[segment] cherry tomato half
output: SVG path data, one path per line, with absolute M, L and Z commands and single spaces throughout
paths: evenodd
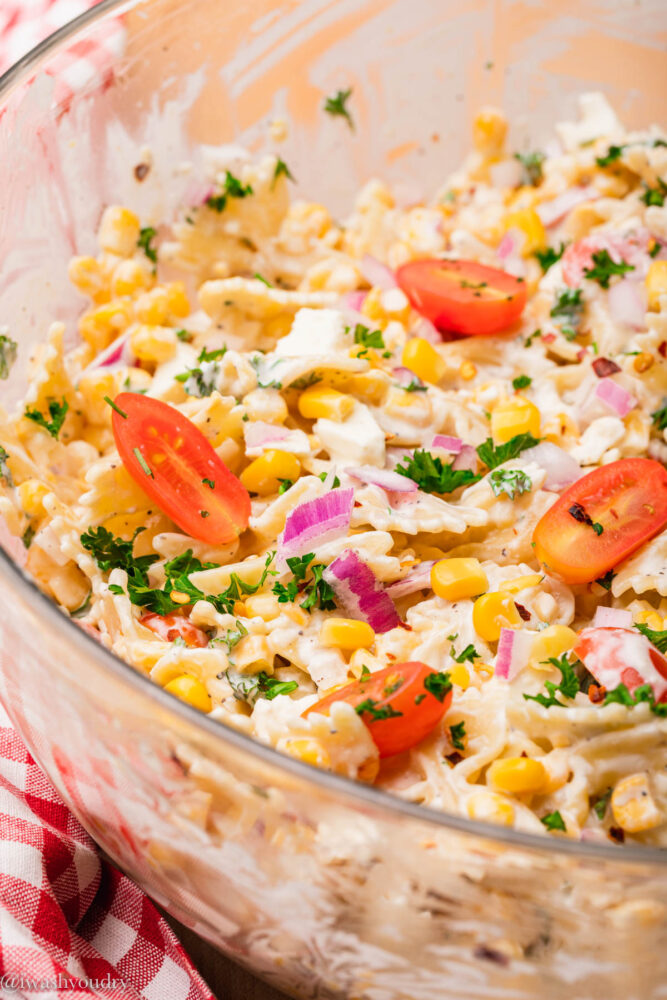
M 594 469 L 570 486 L 538 522 L 533 535 L 536 556 L 548 571 L 569 584 L 586 583 L 598 579 L 630 555 L 667 525 L 667 469 L 655 460 L 642 458 L 628 458 Z
M 369 729 L 381 757 L 388 757 L 405 751 L 418 744 L 432 731 L 448 710 L 452 698 L 451 685 L 446 674 L 438 673 L 420 661 L 400 663 L 368 675 L 329 694 L 304 712 L 305 717 L 311 710 L 325 715 L 334 702 L 344 701 L 354 706 Z M 368 707 L 362 712 L 361 705 Z
M 177 613 L 171 613 L 164 615 L 151 612 L 141 616 L 140 623 L 152 631 L 166 642 L 174 642 L 178 637 L 182 638 L 186 646 L 203 648 L 208 645 L 209 639 L 205 632 L 196 626 L 185 617 Z
M 136 393 L 122 393 L 115 398 L 112 420 L 113 433 L 120 456 L 128 472 L 146 493 L 181 530 L 195 538 L 213 544 L 223 544 L 235 540 L 247 526 L 251 510 L 249 494 L 237 477 L 230 472 L 201 432 L 190 420 L 173 407 L 161 401 Z
M 415 309 L 428 319 L 441 331 L 450 331 L 466 335 L 493 334 L 507 329 L 518 320 L 526 304 L 527 293 L 525 282 L 499 269 L 488 267 L 473 261 L 460 260 L 424 259 L 410 262 L 400 267 L 396 273 L 397 282 Z
M 623 683 L 632 694 L 641 685 L 650 684 L 657 702 L 667 702 L 667 658 L 642 634 L 636 630 L 614 627 L 599 627 L 582 630 L 573 651 L 600 684 L 609 691 Z

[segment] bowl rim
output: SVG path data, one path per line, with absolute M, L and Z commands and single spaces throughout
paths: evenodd
M 667 866 L 667 849 L 635 844 L 616 846 L 612 844 L 585 842 L 530 833 L 460 816 L 408 801 L 355 779 L 329 772 L 285 754 L 228 725 L 224 721 L 211 718 L 166 691 L 84 631 L 41 591 L 34 580 L 14 562 L 4 548 L 0 545 L 0 580 L 27 601 L 33 603 L 43 619 L 59 632 L 64 642 L 72 642 L 89 655 L 120 682 L 134 689 L 212 740 L 230 743 L 236 750 L 247 753 L 272 767 L 332 793 L 337 799 L 349 799 L 357 810 L 369 807 L 387 817 L 405 817 L 436 828 L 443 828 L 484 840 L 495 846 L 525 849 L 536 855 L 552 855 L 592 861 L 648 866 Z M 16 85 L 39 70 L 40 64 L 70 43 L 76 35 L 112 14 L 117 16 L 138 6 L 144 0 L 103 0 L 51 34 L 0 75 L 0 116 L 7 97 Z

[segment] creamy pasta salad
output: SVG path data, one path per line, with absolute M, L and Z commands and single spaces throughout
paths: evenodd
M 99 229 L 100 254 L 71 260 L 70 279 L 88 301 L 76 339 L 58 322 L 34 356 L 28 394 L 17 413 L 0 413 L 0 507 L 4 544 L 57 604 L 99 642 L 189 705 L 304 761 L 378 786 L 412 802 L 551 836 L 667 845 L 667 143 L 659 128 L 628 134 L 599 94 L 582 97 L 580 121 L 559 125 L 548 149 L 514 151 L 501 113 L 485 109 L 474 121 L 474 151 L 431 201 L 404 204 L 378 179 L 364 185 L 345 223 L 334 220 L 322 204 L 290 200 L 291 169 L 278 154 L 254 161 L 236 148 L 206 150 L 206 175 L 174 222 L 151 226 L 121 205 L 106 208 Z M 354 114 L 354 95 L 343 90 L 323 108 L 346 128 Z M 0 337 L 0 376 L 7 378 L 17 348 L 8 329 Z M 139 185 L 152 168 L 149 160 L 133 168 Z

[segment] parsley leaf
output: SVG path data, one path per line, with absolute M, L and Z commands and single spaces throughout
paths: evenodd
M 528 387 L 532 382 L 532 378 L 524 374 L 516 377 L 512 380 L 513 388 L 517 391 Z
M 582 318 L 584 307 L 581 289 L 571 289 L 567 288 L 560 292 L 550 312 L 551 317 L 562 317 L 561 331 L 567 340 L 572 340 L 576 337 L 579 324 Z
M 257 377 L 258 387 L 263 388 L 273 388 L 282 389 L 282 381 L 268 377 L 270 372 L 262 373 L 263 354 L 259 353 L 248 359 L 255 372 Z M 281 359 L 273 362 L 270 368 L 280 364 Z
M 612 581 L 616 574 L 613 570 L 609 570 L 605 575 L 595 580 L 596 584 L 597 583 L 606 590 L 608 591 L 611 589 Z
M 628 272 L 635 269 L 634 265 L 631 265 L 623 261 L 616 263 L 611 257 L 607 250 L 603 249 L 592 254 L 593 267 L 584 270 L 584 275 L 587 279 L 597 281 L 600 286 L 606 289 L 609 287 L 610 278 L 615 275 L 623 275 Z
M 524 340 L 524 347 L 531 347 L 532 343 L 535 338 L 541 337 L 541 329 L 538 328 Z
M 652 413 L 652 424 L 657 427 L 658 430 L 663 430 L 667 429 L 667 402 L 663 407 L 657 410 Z
M 541 816 L 541 821 L 547 829 L 551 831 L 556 830 L 566 832 L 566 826 L 561 814 L 558 810 L 556 810 L 542 817 Z
M 412 457 L 405 456 L 405 465 L 399 464 L 395 471 L 402 475 L 412 479 L 423 492 L 448 494 L 462 486 L 469 485 L 482 478 L 468 469 L 455 470 L 452 464 L 444 465 L 440 457 L 434 457 L 429 451 L 416 449 Z
M 362 324 L 357 323 L 354 329 L 354 343 L 362 346 L 367 349 L 369 348 L 386 349 L 381 330 L 377 329 L 372 331 L 367 327 Z M 350 328 L 346 328 L 347 333 Z
M 538 261 L 543 272 L 546 273 L 563 255 L 565 248 L 565 244 L 561 242 L 559 250 L 553 247 L 547 247 L 544 249 L 539 249 L 534 251 L 533 255 Z
M 156 229 L 152 227 L 143 227 L 140 231 L 139 237 L 137 243 L 138 248 L 142 250 L 150 261 L 156 264 L 158 259 L 157 250 L 152 244 L 157 235 Z
M 560 693 L 564 698 L 573 699 L 580 690 L 580 685 L 574 667 L 567 659 L 567 654 L 563 654 L 560 659 L 551 656 L 546 662 L 550 663 L 561 672 L 561 680 L 559 684 L 546 680 L 544 686 L 549 694 L 542 694 L 532 695 L 523 693 L 524 700 L 533 700 L 547 708 L 554 706 L 567 707 L 556 696 Z
M 441 704 L 452 689 L 452 685 L 449 672 L 432 672 L 425 677 L 423 683 L 425 690 L 433 695 Z
M 285 585 L 278 582 L 274 584 L 272 591 L 280 603 L 293 603 L 300 593 L 305 597 L 300 606 L 306 611 L 318 606 L 321 610 L 332 610 L 336 608 L 334 591 L 327 582 L 322 579 L 322 575 L 326 567 L 322 564 L 311 565 L 315 553 L 309 553 L 299 557 L 294 557 L 287 559 L 287 564 L 293 575 L 293 579 Z M 307 581 L 308 572 L 311 576 L 311 580 Z
M 610 786 L 605 792 L 591 800 L 591 804 L 594 811 L 599 820 L 603 822 L 612 793 L 612 789 Z
M 237 618 L 235 630 L 228 629 L 225 635 L 212 639 L 208 646 L 221 646 L 225 648 L 229 657 L 242 638 L 248 635 L 248 630 L 241 621 Z
M 198 357 L 199 365 L 175 376 L 175 380 L 183 384 L 184 390 L 188 395 L 201 398 L 210 396 L 216 387 L 220 371 L 219 360 L 223 357 L 227 350 L 226 346 L 220 349 L 209 351 L 203 349 Z
M 518 456 L 521 452 L 538 444 L 539 440 L 535 438 L 528 432 L 515 436 L 502 445 L 494 446 L 492 438 L 488 438 L 477 448 L 477 452 L 482 462 L 490 469 L 494 469 L 505 462 Z
M 347 102 L 351 96 L 352 92 L 352 87 L 345 90 L 338 90 L 334 96 L 326 98 L 324 105 L 324 111 L 332 116 L 339 116 L 345 118 L 351 130 L 354 131 L 355 127 L 351 114 L 347 106 Z
M 418 392 L 426 392 L 428 387 L 416 376 L 406 385 L 401 386 L 405 391 L 409 393 Z
M 278 491 L 278 496 L 283 495 L 286 491 L 292 487 L 293 481 L 289 479 L 280 479 L 279 481 L 280 485 Z
M 634 626 L 663 654 L 667 654 L 667 629 L 663 630 L 656 630 L 652 629 L 647 625 L 643 623 L 639 623 Z
M 615 688 L 607 692 L 603 705 L 614 703 L 622 704 L 628 707 L 633 707 L 643 702 L 648 703 L 651 711 L 656 715 L 660 717 L 667 717 L 667 704 L 663 703 L 656 703 L 654 693 L 650 684 L 645 684 L 637 687 L 632 694 L 625 685 L 621 683 Z
M 658 177 L 658 187 L 654 188 L 647 187 L 639 199 L 647 206 L 654 206 L 661 207 L 664 205 L 667 194 L 667 185 Z
M 29 409 L 25 410 L 25 417 L 33 421 L 46 430 L 54 439 L 58 439 L 59 434 L 69 408 L 69 404 L 64 397 L 60 403 L 55 400 L 51 400 L 48 404 L 49 415 L 51 419 L 49 421 L 39 410 Z
M 607 167 L 620 158 L 626 145 L 610 145 L 606 154 L 601 157 L 596 157 L 595 163 L 601 168 L 605 168 Z
M 543 178 L 543 170 L 542 165 L 545 159 L 545 154 L 540 151 L 536 151 L 525 154 L 519 153 L 514 154 L 515 159 L 519 161 L 523 168 L 523 173 L 522 184 L 533 186 L 538 186 L 541 182 Z
M 90 529 L 79 537 L 83 548 L 91 553 L 101 571 L 108 572 L 116 568 L 123 569 L 128 575 L 146 578 L 148 567 L 158 560 L 158 555 L 147 555 L 135 558 L 133 554 L 133 547 L 135 539 L 144 529 L 138 527 L 130 540 L 126 541 L 119 537 L 115 536 L 104 527 Z
M 0 380 L 6 380 L 9 376 L 11 367 L 16 360 L 18 344 L 5 334 L 0 334 Z
M 472 663 L 475 659 L 480 657 L 480 655 L 473 645 L 469 644 L 460 654 L 456 655 L 453 644 L 450 649 L 450 656 L 458 663 L 463 663 L 467 661 Z
M 464 739 L 466 735 L 465 728 L 465 721 L 462 721 L 449 727 L 450 740 L 454 748 L 458 750 L 464 750 L 465 746 Z
M 243 674 L 228 668 L 226 675 L 232 689 L 235 698 L 252 706 L 260 698 L 264 698 L 270 701 L 281 695 L 287 695 L 298 688 L 298 682 L 294 681 L 285 682 L 262 671 L 254 675 Z
M 532 487 L 532 482 L 529 476 L 521 470 L 496 469 L 490 473 L 489 481 L 492 489 L 495 496 L 499 496 L 504 491 L 511 500 L 517 496 L 529 491 Z
M 223 212 L 227 206 L 228 198 L 244 198 L 253 193 L 253 187 L 249 184 L 245 185 L 227 169 L 221 191 L 217 194 L 210 196 L 206 201 L 206 205 L 213 210 L 219 213 Z
M 7 463 L 10 456 L 6 450 L 0 445 L 0 479 L 4 480 L 7 486 L 11 488 L 14 485 L 12 475 Z
M 281 157 L 278 157 L 274 170 L 273 179 L 271 187 L 275 187 L 276 182 L 280 176 L 284 176 L 289 180 L 296 183 L 295 179 L 286 163 L 282 159 Z
M 378 708 L 378 702 L 371 698 L 367 698 L 355 706 L 356 713 L 361 716 L 367 715 L 371 718 L 364 720 L 368 723 L 393 718 L 401 717 L 403 713 L 395 710 L 392 706 L 388 704 Z

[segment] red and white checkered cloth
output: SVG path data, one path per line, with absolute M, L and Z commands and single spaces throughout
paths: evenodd
M 34 761 L 0 705 L 0 1000 L 81 1000 L 92 996 L 109 1000 L 215 1000 L 171 930 L 149 899 L 131 880 L 101 858 L 95 844 L 68 809 Z M 0 73 L 55 29 L 94 5 L 98 0 L 0 0 Z M 47 71 L 58 81 L 54 97 L 58 105 L 66 104 L 76 90 L 108 83 L 115 59 L 124 52 L 125 34 L 121 19 L 113 19 L 103 30 L 50 62 Z

